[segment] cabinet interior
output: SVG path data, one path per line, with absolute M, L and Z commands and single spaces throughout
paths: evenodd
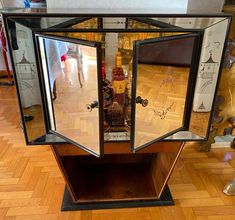
M 87 202 L 96 200 L 100 201 L 119 200 L 134 200 L 157 199 L 158 197 L 156 187 L 154 183 L 154 172 L 153 167 L 155 162 L 154 158 L 157 157 L 157 152 L 152 154 L 142 154 L 134 155 L 128 154 L 106 155 L 99 159 L 98 159 L 93 156 L 64 156 L 60 158 L 63 167 L 68 179 L 70 180 L 71 187 L 74 191 L 75 198 L 80 202 Z

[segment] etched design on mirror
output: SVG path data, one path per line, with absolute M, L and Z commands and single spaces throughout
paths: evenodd
M 214 93 L 219 72 L 220 63 L 217 62 L 221 59 L 225 37 L 226 31 L 228 23 L 228 18 L 206 29 L 205 32 L 206 37 L 203 42 L 202 46 L 203 50 L 200 59 L 200 68 L 199 68 L 195 94 L 193 111 L 197 112 L 207 112 L 211 111 Z M 202 103 L 203 103 L 204 108 L 200 108 Z
M 12 53 L 14 60 L 15 71 L 17 83 L 17 89 L 20 97 L 23 116 L 22 120 L 23 120 L 25 127 L 26 136 L 28 142 L 32 142 L 36 139 L 42 137 L 46 133 L 41 100 L 38 75 L 36 65 L 34 48 L 32 47 L 33 43 L 31 30 L 17 23 L 9 22 L 10 31 L 9 33 L 11 40 Z
M 136 149 L 146 145 L 146 144 L 164 137 L 183 129 L 185 125 L 185 110 L 188 106 L 186 99 L 188 89 L 191 70 L 191 63 L 195 40 L 195 36 L 190 36 L 184 35 L 182 36 L 178 36 L 155 39 L 152 39 L 136 42 L 136 56 L 138 57 L 136 81 L 136 95 L 148 100 L 148 105 L 144 107 L 138 104 L 136 104 L 135 114 L 134 147 Z M 168 81 L 169 77 L 174 80 L 174 86 L 170 83 L 162 83 Z
M 161 111 L 155 110 L 156 109 L 152 109 L 155 115 L 156 118 L 157 116 L 160 117 L 161 120 L 164 120 L 166 117 L 168 113 L 171 109 L 174 104 L 174 102 L 172 102 L 169 106 Z
M 219 64 L 213 60 L 212 51 L 210 51 L 210 56 L 207 61 L 201 62 L 200 69 L 199 73 L 201 74 L 197 77 L 199 77 L 205 81 L 201 84 L 200 91 L 200 93 L 205 94 L 207 93 L 207 90 L 210 90 L 209 86 L 213 83 L 214 79 L 214 76 L 216 72 L 216 68 Z M 197 108 L 204 110 L 202 109 L 206 109 L 202 100 L 202 104 Z
M 217 81 L 219 75 L 220 61 L 222 57 L 223 47 L 225 40 L 228 23 L 228 19 L 223 19 L 223 20 L 205 29 L 204 37 L 205 35 L 202 45 L 202 51 L 199 63 L 199 67 L 197 80 L 196 85 L 192 111 L 189 130 L 190 131 L 200 136 L 205 137 L 208 131 L 209 118 L 210 118 Z
M 41 53 L 46 55 L 45 58 L 41 55 L 42 63 L 47 61 L 47 69 L 43 65 L 43 74 L 48 74 L 48 78 L 50 83 L 50 92 L 52 107 L 54 111 L 54 127 L 52 126 L 51 130 L 66 140 L 75 144 L 81 146 L 98 155 L 100 154 L 99 122 L 99 116 L 98 79 L 97 48 L 94 46 L 89 46 L 60 40 L 50 39 L 39 37 L 39 41 Z M 64 54 L 69 54 L 61 70 L 60 67 L 62 65 L 61 60 L 55 57 L 55 47 L 60 58 Z M 53 94 L 54 90 L 56 84 L 56 99 Z M 79 75 L 82 69 L 82 75 L 81 80 Z
M 165 139 L 191 140 L 196 139 L 205 139 L 210 128 L 209 125 L 211 116 L 211 111 L 214 97 L 214 93 L 216 88 L 218 76 L 219 76 L 220 60 L 221 60 L 224 46 L 229 19 L 224 17 L 204 18 L 196 17 L 198 18 L 160 18 L 161 21 L 164 21 L 177 26 L 185 28 L 204 28 L 204 35 L 202 45 L 202 49 L 199 63 L 199 67 L 197 77 L 195 92 L 193 100 L 193 108 L 191 113 L 191 117 L 189 125 L 189 131 L 185 131 L 184 133 L 180 132 Z M 188 135 L 185 134 L 188 132 Z

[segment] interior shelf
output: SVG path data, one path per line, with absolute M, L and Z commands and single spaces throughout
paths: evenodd
M 93 156 L 65 156 L 61 157 L 61 162 L 73 191 L 74 196 L 77 200 L 76 203 L 92 202 L 96 201 L 98 202 L 132 200 L 156 200 L 158 197 L 154 182 L 154 176 L 152 173 L 152 167 L 157 153 L 152 154 L 142 154 L 134 155 L 126 154 L 106 155 L 100 159 Z

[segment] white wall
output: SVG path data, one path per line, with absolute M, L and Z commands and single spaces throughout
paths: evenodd
M 23 2 L 25 1 L 23 0 L 0 0 L 0 8 L 2 3 L 3 8 L 4 7 L 23 7 L 24 6 Z
M 144 0 L 98 0 L 100 1 L 94 0 L 78 0 L 80 1 L 72 0 L 47 0 L 47 7 L 50 8 L 127 8 L 131 9 L 135 8 L 146 9 L 157 9 L 161 8 L 168 9 L 184 9 L 195 10 L 200 13 L 202 9 L 210 12 L 221 12 L 223 5 L 225 0 Z
M 209 12 L 221 12 L 224 4 L 225 0 L 188 0 L 188 9 L 193 10 L 199 11 L 200 13 L 200 9 L 205 9 Z
M 146 8 L 150 9 L 159 8 L 180 9 L 186 9 L 187 7 L 188 0 L 135 0 L 81 0 L 77 1 L 73 0 L 47 0 L 47 7 L 50 8 L 65 8 L 63 7 L 70 8 L 130 8 L 128 9 L 138 8 L 142 9 L 142 8 L 146 9 Z
M 97 0 L 78 0 L 80 1 L 72 0 L 47 0 L 47 7 L 50 8 L 127 8 L 134 9 L 132 8 L 149 9 L 157 9 L 161 8 L 168 9 L 185 9 L 183 10 L 189 9 L 198 10 L 200 13 L 200 9 L 204 9 L 213 10 L 213 12 L 220 12 L 223 6 L 224 0 L 144 0 Z M 23 7 L 23 0 L 1 0 L 5 7 Z M 3 65 L 1 53 L 0 54 L 0 71 L 3 67 Z M 1 9 L 1 2 L 0 7 Z

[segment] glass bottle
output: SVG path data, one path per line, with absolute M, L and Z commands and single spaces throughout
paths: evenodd
M 123 108 L 125 105 L 125 98 L 126 84 L 124 71 L 122 67 L 122 58 L 120 54 L 117 54 L 116 57 L 116 68 L 113 69 L 112 74 L 112 83 L 114 91 L 114 101 L 118 102 Z

